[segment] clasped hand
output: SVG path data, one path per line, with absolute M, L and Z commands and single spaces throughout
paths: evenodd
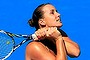
M 57 29 L 56 27 L 46 27 L 44 28 L 38 29 L 35 33 L 35 34 L 38 38 L 38 40 L 42 40 L 46 38 L 51 39 L 57 39 L 60 35 L 61 37 L 61 34 Z

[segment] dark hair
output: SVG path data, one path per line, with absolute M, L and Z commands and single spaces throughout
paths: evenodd
M 51 3 L 44 3 L 46 4 L 42 4 L 37 7 L 34 11 L 32 16 L 32 20 L 31 18 L 28 22 L 31 27 L 35 27 L 37 31 L 38 27 L 39 29 L 38 20 L 41 18 L 43 18 L 43 15 L 44 11 L 43 13 L 42 8 L 46 5 L 47 5 Z

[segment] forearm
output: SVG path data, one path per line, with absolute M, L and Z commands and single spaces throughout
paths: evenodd
M 57 39 L 56 44 L 57 51 L 56 60 L 67 60 L 67 56 L 65 46 L 63 39 L 60 37 L 61 38 Z
M 67 37 L 62 39 L 65 41 L 66 51 L 67 49 L 67 54 L 72 56 L 75 57 L 79 56 L 80 50 L 78 44 L 72 41 Z

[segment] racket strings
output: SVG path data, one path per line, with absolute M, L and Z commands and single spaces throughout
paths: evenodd
M 27 41 L 29 40 L 31 41 L 29 42 L 34 41 L 30 39 L 32 39 L 32 35 L 25 35 L 17 34 L 13 34 L 9 32 L 3 31 L 5 30 L 0 30 L 0 60 L 5 59 L 11 55 L 15 50 Z M 14 41 L 17 40 L 19 41 Z M 18 39 L 19 38 L 21 39 Z M 22 40 L 24 41 L 21 41 Z M 17 44 L 16 45 L 16 43 L 17 43 Z
M 11 53 L 10 52 L 13 48 L 13 44 L 12 40 L 6 38 L 2 36 L 0 36 L 0 58 L 3 58 L 9 54 L 7 53 Z

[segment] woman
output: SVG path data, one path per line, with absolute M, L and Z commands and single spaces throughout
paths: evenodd
M 78 57 L 80 52 L 80 50 L 78 44 L 72 41 L 66 34 L 63 30 L 59 29 L 62 25 L 61 18 L 60 20 L 60 15 L 57 11 L 54 6 L 49 3 L 45 3 L 47 4 L 42 4 L 36 8 L 33 14 L 32 19 L 31 19 L 28 21 L 30 25 L 31 26 L 36 28 L 36 32 L 35 33 L 38 38 L 34 39 L 35 41 L 32 42 L 27 45 L 26 50 L 26 60 L 67 60 L 67 55 L 71 57 Z

